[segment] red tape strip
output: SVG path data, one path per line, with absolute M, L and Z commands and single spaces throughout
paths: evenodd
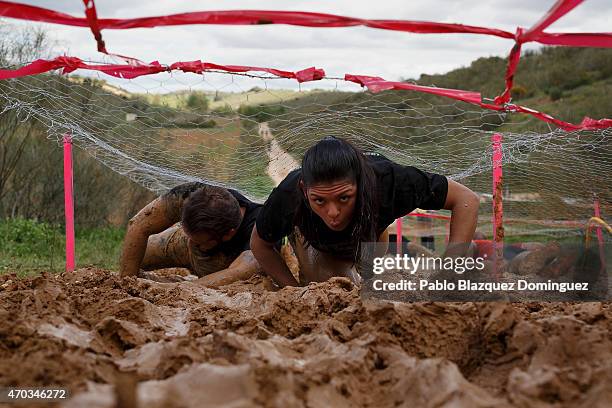
M 378 77 L 374 77 L 346 74 L 344 80 L 354 82 L 366 87 L 372 92 L 376 93 L 387 90 L 409 90 L 443 96 L 473 104 L 481 104 L 481 94 L 478 92 L 432 87 L 423 86 L 409 83 L 388 81 Z
M 83 0 L 85 7 L 85 12 L 88 23 L 96 41 L 97 45 L 98 51 L 108 54 L 107 50 L 106 50 L 104 41 L 103 41 L 97 18 L 97 13 L 95 5 L 94 0 Z
M 112 29 L 153 28 L 151 27 L 198 24 L 235 25 L 283 24 L 310 27 L 339 27 L 364 26 L 380 29 L 424 34 L 445 33 L 456 33 L 490 35 L 514 40 L 515 35 L 510 32 L 498 29 L 459 24 L 419 21 L 362 19 L 330 14 L 293 11 L 241 10 L 230 10 L 228 11 L 205 11 L 159 16 L 125 19 L 95 19 L 98 30 Z M 589 47 L 612 47 L 612 33 L 543 33 L 543 29 L 579 4 L 583 0 L 559 0 L 543 21 L 525 33 L 519 41 L 523 42 L 536 41 L 544 44 Z M 0 16 L 12 18 L 83 27 L 91 27 L 93 12 L 86 13 L 88 18 L 76 17 L 44 8 L 7 1 L 0 1 Z
M 512 49 L 508 58 L 508 63 L 505 78 L 506 87 L 503 93 L 494 99 L 496 104 L 503 104 L 508 103 L 511 99 L 511 91 L 513 84 L 514 74 L 518 66 L 520 58 L 521 44 L 530 41 L 535 41 L 552 45 L 576 46 L 589 47 L 612 47 L 612 33 L 560 34 L 543 33 L 544 29 L 569 12 L 574 8 L 583 2 L 583 0 L 558 0 L 551 8 L 543 18 L 535 24 L 528 30 L 524 30 L 519 27 L 515 37 L 515 45 Z
M 38 7 L 5 1 L 0 1 L 0 16 L 36 21 L 84 27 L 90 26 L 95 35 L 95 29 L 123 29 L 196 24 L 247 25 L 272 24 L 282 24 L 311 27 L 337 27 L 366 26 L 379 29 L 420 33 L 464 33 L 492 35 L 504 38 L 514 38 L 512 33 L 497 29 L 458 24 L 399 20 L 379 20 L 361 19 L 329 14 L 305 12 L 253 10 L 207 11 L 128 19 L 95 19 L 95 6 L 87 7 L 86 11 L 87 19 L 80 18 Z M 83 0 L 88 6 L 89 0 Z M 91 23 L 97 20 L 97 25 Z
M 198 61 L 182 62 L 173 63 L 169 68 L 171 70 L 180 70 L 184 72 L 201 73 L 208 70 L 221 70 L 229 72 L 243 73 L 251 71 L 266 72 L 276 76 L 284 78 L 295 79 L 299 82 L 304 82 L 318 80 L 322 79 L 325 75 L 324 70 L 312 67 L 296 72 L 292 72 L 269 68 L 247 66 L 225 65 L 220 65 Z
M 178 70 L 185 72 L 200 73 L 210 70 L 221 70 L 229 72 L 240 73 L 252 71 L 266 72 L 279 77 L 295 79 L 300 82 L 319 80 L 325 77 L 325 70 L 312 67 L 296 72 L 292 72 L 269 68 L 229 65 L 222 65 L 198 61 L 178 62 L 168 66 L 163 66 L 157 61 L 147 64 L 134 66 L 113 64 L 103 65 L 90 65 L 75 57 L 62 56 L 52 60 L 38 60 L 21 68 L 14 70 L 0 70 L 0 80 L 40 74 L 46 72 L 59 69 L 65 74 L 81 69 L 96 70 L 115 77 L 130 79 L 145 75 L 149 75 L 167 71 Z M 612 119 L 605 119 L 595 120 L 587 117 L 578 125 L 573 124 L 556 119 L 549 115 L 529 108 L 511 104 L 499 105 L 483 103 L 480 92 L 422 86 L 409 83 L 387 81 L 379 77 L 346 74 L 344 80 L 357 83 L 374 93 L 389 90 L 408 90 L 442 96 L 476 105 L 486 109 L 498 111 L 511 111 L 525 113 L 569 131 L 578 130 L 604 129 L 612 127 Z
M 519 42 L 523 42 L 534 41 L 538 39 L 542 33 L 544 29 L 551 25 L 560 18 L 571 11 L 572 9 L 581 4 L 584 0 L 558 0 L 544 16 L 535 24 L 529 29 L 524 32 L 519 38 Z
M 505 76 L 505 82 L 506 86 L 504 91 L 501 96 L 497 96 L 494 100 L 495 104 L 501 105 L 509 102 L 511 98 L 511 90 L 513 85 L 514 75 L 517 68 L 520 58 L 521 48 L 521 42 L 516 42 L 509 55 L 508 59 L 508 63 Z
M 63 74 L 71 73 L 77 69 L 83 69 L 99 71 L 111 76 L 127 79 L 132 79 L 140 76 L 175 70 L 186 72 L 197 73 L 213 70 L 220 70 L 228 72 L 241 73 L 252 71 L 269 73 L 278 77 L 295 79 L 299 82 L 319 80 L 325 76 L 324 70 L 312 67 L 296 72 L 292 72 L 269 68 L 231 65 L 222 65 L 198 61 L 178 62 L 168 66 L 162 66 L 159 62 L 155 61 L 148 64 L 132 65 L 108 64 L 88 64 L 76 57 L 61 56 L 51 60 L 40 59 L 16 70 L 0 70 L 0 80 L 39 74 L 54 70 L 61 69 Z
M 516 43 L 509 56 L 505 79 L 506 87 L 502 94 L 494 99 L 495 105 L 482 103 L 480 93 L 475 92 L 422 86 L 408 83 L 387 81 L 381 78 L 346 74 L 345 80 L 358 83 L 373 92 L 404 89 L 443 96 L 477 105 L 483 108 L 499 111 L 514 111 L 528 114 L 567 130 L 591 128 L 606 128 L 612 126 L 609 119 L 594 120 L 586 117 L 579 126 L 555 119 L 549 115 L 522 106 L 509 104 L 514 75 L 520 59 L 521 44 L 530 41 L 540 41 L 547 44 L 596 47 L 612 47 L 612 33 L 562 33 L 554 34 L 542 32 L 545 28 L 580 4 L 584 0 L 558 0 L 544 17 L 527 31 L 518 27 L 516 35 L 502 30 L 456 24 L 399 20 L 371 20 L 319 13 L 248 10 L 198 12 L 133 19 L 98 19 L 94 0 L 83 0 L 86 8 L 86 19 L 80 18 L 38 7 L 4 1 L 0 1 L 0 16 L 76 26 L 89 26 L 98 44 L 98 50 L 107 53 L 101 33 L 102 28 L 126 29 L 130 28 L 193 24 L 284 24 L 313 27 L 343 27 L 360 25 L 380 29 L 421 33 L 466 33 L 490 35 L 506 38 L 514 38 Z M 97 70 L 113 76 L 129 79 L 170 70 L 199 73 L 213 69 L 234 72 L 258 71 L 303 82 L 322 79 L 325 74 L 323 70 L 312 67 L 298 72 L 290 72 L 269 68 L 212 64 L 199 61 L 179 62 L 164 68 L 156 61 L 147 65 L 133 58 L 117 55 L 132 65 L 89 65 L 75 57 L 60 57 L 53 60 L 39 60 L 17 70 L 0 70 L 0 80 L 41 73 L 61 68 L 65 74 L 78 69 Z
M 612 127 L 612 119 L 605 119 L 595 120 L 587 117 L 578 125 L 573 124 L 559 120 L 547 114 L 523 106 L 511 104 L 500 105 L 488 104 L 482 102 L 481 96 L 478 92 L 422 86 L 413 84 L 398 82 L 386 81 L 379 77 L 363 76 L 347 74 L 345 80 L 357 83 L 368 88 L 368 90 L 375 93 L 386 90 L 410 90 L 442 96 L 476 105 L 488 110 L 518 112 L 528 114 L 548 123 L 552 123 L 561 128 L 568 131 L 602 129 Z
M 589 47 L 612 48 L 612 33 L 542 33 L 536 42 L 547 45 L 552 45 L 576 47 Z
M 97 29 L 124 29 L 196 24 L 237 25 L 282 24 L 310 27 L 339 27 L 364 26 L 380 29 L 424 34 L 441 33 L 457 33 L 489 35 L 510 39 L 516 38 L 512 33 L 504 30 L 468 25 L 419 21 L 362 19 L 330 14 L 290 11 L 242 10 L 191 12 L 171 15 L 124 19 L 93 19 L 95 7 L 87 9 L 87 18 L 81 18 L 39 7 L 0 0 L 0 16 L 12 18 L 91 28 L 95 35 Z M 561 6 L 551 9 L 550 15 L 541 23 L 524 34 L 520 41 L 523 42 L 544 40 L 548 44 L 575 46 L 612 47 L 612 35 L 608 33 L 580 34 L 554 34 L 544 33 L 540 31 L 579 4 L 583 0 L 560 0 Z M 97 25 L 91 23 L 95 21 Z
M 26 20 L 43 22 L 73 26 L 88 27 L 88 23 L 86 19 L 81 18 L 39 7 L 6 1 L 0 1 L 0 16 L 11 18 Z

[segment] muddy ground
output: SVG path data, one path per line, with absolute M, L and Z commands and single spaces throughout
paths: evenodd
M 278 407 L 412 406 L 441 407 L 608 407 L 612 405 L 612 309 L 609 303 L 393 303 L 382 301 L 362 301 L 356 288 L 342 277 L 304 287 L 270 291 L 260 276 L 215 290 L 188 283 L 160 283 L 134 278 L 121 279 L 113 272 L 82 268 L 76 272 L 23 279 L 0 276 L 0 386 L 67 386 L 74 396 L 61 407 L 113 407 L 118 397 L 126 407 L 134 397 L 141 407 L 263 406 Z

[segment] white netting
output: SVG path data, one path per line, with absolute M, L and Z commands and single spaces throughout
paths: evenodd
M 350 91 L 323 91 L 321 82 L 304 84 L 298 89 L 294 81 L 240 76 L 223 73 L 207 73 L 203 76 L 161 74 L 141 80 L 126 80 L 125 90 L 111 86 L 99 79 L 47 74 L 0 82 L 0 104 L 3 114 L 17 115 L 23 120 L 34 118 L 46 127 L 50 138 L 60 140 L 69 133 L 75 144 L 111 169 L 158 193 L 185 181 L 199 180 L 239 189 L 254 199 L 263 200 L 278 181 L 298 164 L 304 151 L 314 142 L 327 135 L 346 137 L 365 150 L 379 152 L 399 163 L 446 175 L 467 185 L 482 196 L 480 224 L 487 229 L 491 212 L 491 136 L 498 132 L 503 134 L 504 205 L 507 234 L 540 234 L 579 233 L 593 214 L 594 196 L 599 200 L 602 212 L 609 213 L 611 206 L 611 130 L 572 132 L 551 128 L 523 115 L 488 111 L 446 99 L 403 91 L 389 91 L 376 94 L 362 91 L 356 86 Z

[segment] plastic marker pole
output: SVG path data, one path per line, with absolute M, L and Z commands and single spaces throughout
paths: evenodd
M 66 241 L 66 271 L 72 271 L 75 269 L 75 242 L 74 219 L 73 183 L 72 141 L 70 133 L 63 136 L 64 150 L 64 185 L 65 207 Z
M 450 221 L 449 221 L 447 222 L 446 223 L 446 228 L 445 243 L 448 245 L 450 233 Z
M 605 256 L 603 236 L 602 231 L 600 226 L 596 226 L 596 232 L 598 240 L 599 250 L 601 265 L 602 270 L 605 269 Z M 601 218 L 600 204 L 598 196 L 594 193 L 594 217 Z
M 402 255 L 403 234 L 402 233 L 402 222 L 403 218 L 401 217 L 397 219 L 396 220 L 396 253 Z
M 492 146 L 493 152 L 492 156 L 493 174 L 493 189 L 492 193 L 493 201 L 493 228 L 494 250 L 494 263 L 496 276 L 499 276 L 500 270 L 503 260 L 503 243 L 504 235 L 503 216 L 502 193 L 503 182 L 502 171 L 502 134 L 494 134 L 492 137 Z

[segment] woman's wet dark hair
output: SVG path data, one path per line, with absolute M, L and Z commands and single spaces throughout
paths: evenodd
M 355 243 L 354 263 L 358 263 L 361 258 L 363 242 L 375 242 L 377 238 L 377 214 L 378 204 L 376 194 L 376 179 L 372 168 L 361 150 L 344 139 L 328 136 L 309 148 L 304 155 L 302 162 L 301 175 L 305 188 L 320 183 L 326 183 L 349 180 L 357 184 L 357 194 L 355 208 L 352 221 L 348 228 L 352 228 L 351 235 L 351 241 Z M 308 243 L 317 241 L 318 235 L 316 224 L 312 222 L 313 213 L 305 196 L 300 192 L 301 201 L 295 213 L 294 222 Z
M 187 232 L 193 233 L 204 232 L 211 234 L 218 242 L 231 228 L 238 228 L 241 222 L 242 218 L 238 201 L 229 191 L 224 188 L 210 185 L 204 185 L 190 194 L 183 207 L 181 220 L 183 225 Z

